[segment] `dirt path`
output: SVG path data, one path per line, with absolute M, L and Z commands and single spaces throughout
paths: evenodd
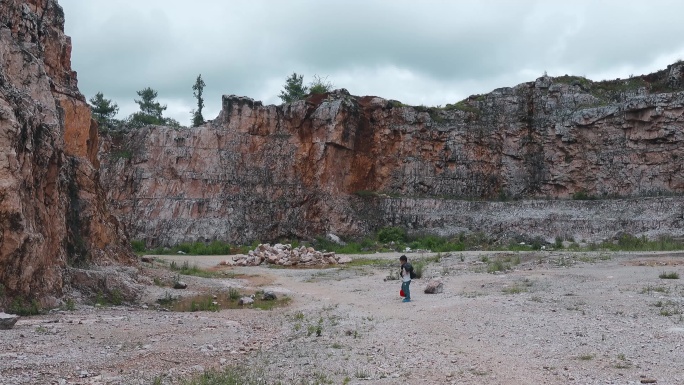
M 216 291 L 236 286 L 270 290 L 294 299 L 288 307 L 265 311 L 242 309 L 215 312 L 177 313 L 135 308 L 82 309 L 20 320 L 14 330 L 0 332 L 0 375 L 9 383 L 67 383 L 151 384 L 156 376 L 168 384 L 197 370 L 234 364 L 265 371 L 267 376 L 289 383 L 460 384 L 464 383 L 499 384 L 543 383 L 550 384 L 626 384 L 654 380 L 659 384 L 684 384 L 684 285 L 681 280 L 658 278 L 663 271 L 684 275 L 682 254 L 572 253 L 500 253 L 470 252 L 451 255 L 426 266 L 425 276 L 441 278 L 445 292 L 429 296 L 422 292 L 429 278 L 412 282 L 413 303 L 400 303 L 399 281 L 384 281 L 399 254 L 371 255 L 375 259 L 387 259 L 390 264 L 327 269 L 278 269 L 254 267 L 232 269 L 240 278 L 215 280 L 186 277 L 192 288 Z M 514 267 L 505 273 L 486 273 L 497 259 Z M 224 257 L 191 257 L 200 266 L 212 267 Z M 171 256 L 179 262 L 188 256 Z M 155 288 L 158 295 L 169 289 Z

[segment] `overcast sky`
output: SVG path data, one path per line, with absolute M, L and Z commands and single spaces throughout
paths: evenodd
M 223 93 L 247 96 L 268 104 L 280 104 L 279 93 L 291 72 L 303 73 L 306 84 L 318 75 L 355 95 L 376 95 L 414 105 L 445 105 L 472 95 L 537 79 L 545 71 L 553 77 L 568 74 L 585 76 L 593 80 L 621 78 L 657 71 L 684 57 L 684 2 L 660 0 L 641 1 L 547 0 L 420 1 L 388 0 L 230 0 L 59 0 L 66 13 L 65 33 L 73 38 L 72 66 L 78 73 L 80 91 L 89 99 L 99 91 L 120 105 L 119 119 L 138 110 L 136 91 L 149 86 L 158 91 L 159 101 L 169 106 L 164 115 L 189 125 L 190 111 L 197 105 L 191 90 L 198 73 L 206 81 L 204 118 L 213 119 L 219 112 Z

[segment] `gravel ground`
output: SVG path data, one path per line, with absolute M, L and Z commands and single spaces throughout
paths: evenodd
M 183 278 L 190 286 L 184 291 L 150 285 L 145 299 L 150 305 L 95 308 L 78 304 L 75 311 L 53 311 L 49 315 L 21 318 L 13 329 L 0 331 L 0 384 L 153 384 L 156 379 L 169 385 L 206 369 L 236 365 L 263 372 L 266 378 L 289 384 L 367 384 L 637 384 L 641 383 L 684 384 L 684 280 L 658 278 L 662 272 L 675 272 L 684 278 L 684 253 L 644 253 L 466 252 L 447 255 L 428 263 L 422 279 L 412 282 L 412 303 L 401 303 L 398 280 L 385 280 L 400 254 L 376 254 L 363 257 L 388 260 L 384 266 L 382 262 L 329 269 L 279 269 L 264 267 L 233 268 L 226 279 Z M 166 294 L 224 293 L 231 287 L 243 290 L 268 290 L 293 298 L 287 306 L 271 310 L 229 309 L 216 312 L 169 312 L 152 305 Z M 214 268 L 225 257 L 163 257 Z M 422 293 L 431 276 L 443 280 L 444 293 L 430 295 Z M 147 266 L 145 272 L 163 282 L 174 274 L 163 268 Z M 513 269 L 505 272 L 489 273 L 497 260 Z M 413 263 L 430 254 L 408 254 Z

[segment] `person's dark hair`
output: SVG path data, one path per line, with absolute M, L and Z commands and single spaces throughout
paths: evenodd
M 407 257 L 405 255 L 401 255 L 403 256 L 400 256 L 399 260 L 402 261 L 407 261 Z

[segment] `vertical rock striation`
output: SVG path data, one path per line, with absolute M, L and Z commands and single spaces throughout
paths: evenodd
M 131 263 L 131 253 L 124 243 L 125 237 L 115 217 L 109 214 L 105 205 L 105 195 L 99 183 L 98 141 L 97 124 L 91 119 L 89 107 L 78 90 L 76 74 L 70 65 L 71 41 L 63 32 L 64 13 L 55 0 L 3 0 L 0 7 L 0 280 L 5 298 L 19 297 L 41 300 L 45 306 L 53 304 L 71 282 L 70 278 L 77 268 L 115 263 Z
M 578 77 L 541 77 L 535 81 L 473 97 L 443 108 L 413 107 L 376 97 L 356 97 L 343 90 L 280 106 L 266 106 L 247 98 L 224 95 L 222 110 L 216 120 L 200 128 L 178 130 L 164 127 L 152 127 L 125 135 L 102 148 L 109 154 L 101 172 L 112 202 L 135 238 L 145 239 L 148 245 L 168 245 L 183 241 L 222 239 L 230 242 L 275 241 L 282 237 L 309 237 L 331 231 L 342 234 L 357 234 L 390 224 L 443 233 L 463 230 L 505 233 L 509 230 L 493 215 L 478 216 L 480 211 L 501 210 L 499 203 L 468 205 L 469 200 L 545 199 L 550 213 L 564 212 L 560 217 L 577 219 L 558 226 L 567 228 L 591 218 L 574 217 L 569 198 L 584 196 L 609 198 L 683 194 L 684 178 L 681 159 L 684 155 L 684 98 L 683 63 L 677 63 L 660 72 L 641 77 L 597 83 Z M 618 200 L 617 214 L 624 226 L 604 224 L 601 218 L 576 230 L 590 239 L 606 236 L 616 229 L 640 229 L 640 233 L 654 234 L 639 224 L 626 205 L 642 205 L 668 225 L 659 233 L 680 232 L 677 209 L 655 210 L 649 200 Z M 529 228 L 551 238 L 556 236 L 543 220 L 528 219 Z M 503 205 L 504 209 L 524 213 L 536 212 L 515 209 L 516 202 Z

